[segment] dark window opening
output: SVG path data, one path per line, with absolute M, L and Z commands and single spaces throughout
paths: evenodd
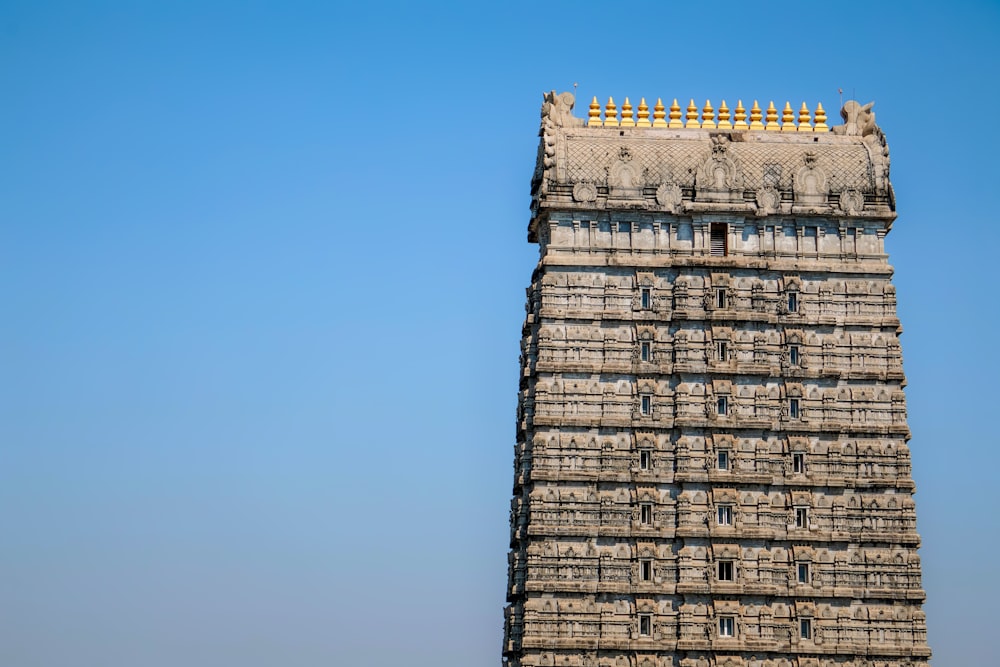
M 728 236 L 727 229 L 728 225 L 725 223 L 712 223 L 710 230 L 711 237 L 710 252 L 711 256 L 726 256 L 728 253 Z
M 730 470 L 730 454 L 729 450 L 721 450 L 717 452 L 717 470 Z
M 640 455 L 639 459 L 640 465 L 640 469 L 647 470 L 651 468 L 651 450 L 640 450 Z
M 720 416 L 725 416 L 728 412 L 728 400 L 726 396 L 722 396 L 717 398 L 717 414 Z
M 718 525 L 725 526 L 732 525 L 733 517 L 733 509 L 732 505 L 721 505 L 717 507 L 717 519 Z

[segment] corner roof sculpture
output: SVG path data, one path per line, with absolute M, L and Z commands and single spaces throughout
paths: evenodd
M 804 102 L 797 114 L 787 101 L 780 114 L 772 101 L 764 112 L 755 100 L 748 115 L 740 100 L 732 114 L 724 100 L 716 111 L 708 100 L 700 112 L 692 99 L 682 119 L 676 98 L 668 110 L 658 98 L 651 115 L 643 97 L 635 114 L 627 97 L 620 112 L 610 97 L 602 114 L 596 96 L 590 104 L 586 123 L 572 114 L 576 98 L 570 93 L 545 93 L 541 113 L 541 145 L 532 184 L 533 214 L 528 237 L 534 241 L 537 216 L 546 209 L 630 209 L 677 214 L 716 211 L 765 217 L 769 215 L 848 216 L 882 220 L 888 225 L 896 217 L 894 197 L 889 179 L 889 152 L 884 134 L 876 123 L 872 105 L 848 100 L 840 111 L 845 124 L 828 128 L 822 103 L 811 114 Z

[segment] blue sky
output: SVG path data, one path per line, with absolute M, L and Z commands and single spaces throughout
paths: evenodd
M 15 667 L 229 665 L 484 665 L 500 661 L 518 354 L 524 292 L 537 256 L 525 233 L 542 90 L 579 88 L 577 116 L 593 95 L 652 99 L 822 102 L 835 121 L 840 95 L 871 101 L 891 146 L 899 218 L 888 240 L 899 297 L 930 641 L 940 666 L 991 663 L 1000 572 L 990 556 L 1000 543 L 994 496 L 998 461 L 992 384 L 997 375 L 995 262 L 1000 8 L 995 2 L 731 5 L 695 3 L 450 3 L 22 2 L 0 2 L 0 444 L 0 664 Z

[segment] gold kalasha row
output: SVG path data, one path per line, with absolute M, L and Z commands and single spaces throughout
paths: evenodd
M 732 116 L 724 99 L 716 110 L 707 99 L 700 113 L 692 98 L 682 117 L 681 107 L 675 97 L 669 108 L 669 118 L 662 99 L 658 98 L 654 107 L 652 123 L 645 98 L 641 98 L 637 114 L 633 115 L 633 108 L 627 96 L 621 108 L 621 119 L 613 98 L 609 97 L 602 117 L 600 105 L 595 95 L 589 107 L 587 124 L 591 127 L 636 127 L 697 128 L 706 129 L 796 132 L 828 132 L 827 117 L 822 104 L 818 102 L 811 120 L 808 106 L 803 102 L 797 115 L 787 100 L 780 115 L 772 100 L 763 112 L 755 99 L 749 113 L 750 123 L 746 123 L 747 115 L 742 100 L 738 100 Z

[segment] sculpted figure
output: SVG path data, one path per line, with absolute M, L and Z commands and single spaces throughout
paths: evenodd
M 543 94 L 543 104 L 541 108 L 542 123 L 546 128 L 555 127 L 570 127 L 583 125 L 583 120 L 573 117 L 572 112 L 576 99 L 572 93 L 566 92 L 557 94 L 554 90 Z
M 836 134 L 851 136 L 866 136 L 876 133 L 875 115 L 872 109 L 874 102 L 863 105 L 854 100 L 847 100 L 839 113 L 845 122 L 843 126 L 835 126 L 831 131 Z

